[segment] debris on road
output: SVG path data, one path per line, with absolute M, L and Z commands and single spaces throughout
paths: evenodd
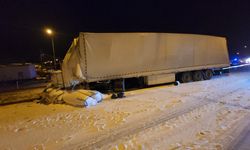
M 95 106 L 95 105 L 103 100 L 103 94 L 97 91 L 85 90 L 81 89 L 72 91 L 67 90 L 63 90 L 59 88 L 56 88 L 50 87 L 46 89 L 45 89 L 43 93 L 42 94 L 41 103 L 50 104 L 50 103 L 57 104 L 61 104 L 65 103 L 74 106 L 81 107 L 85 106 L 86 107 Z
M 17 103 L 26 102 L 32 101 L 40 98 L 40 95 L 44 88 L 42 87 L 43 88 L 38 87 L 40 88 L 27 89 L 21 90 L 15 90 L 13 91 L 0 93 L 0 105 L 5 105 Z

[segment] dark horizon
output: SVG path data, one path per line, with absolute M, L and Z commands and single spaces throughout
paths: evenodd
M 30 1 L 0 1 L 0 30 L 1 50 L 0 63 L 19 62 L 39 62 L 40 51 L 50 55 L 52 54 L 50 38 L 45 34 L 44 29 L 49 26 L 54 29 L 56 33 L 55 38 L 55 44 L 56 56 L 63 58 L 73 39 L 80 32 L 160 32 L 179 33 L 202 34 L 220 36 L 226 37 L 228 41 L 228 46 L 231 56 L 239 51 L 241 56 L 250 56 L 249 47 L 250 49 L 250 43 L 249 39 L 250 31 L 248 30 L 250 26 L 250 2 L 246 1 L 219 1 L 215 2 L 195 1 L 182 2 L 164 1 L 132 1 L 120 2 L 111 0 L 109 1 L 96 2 L 88 0 L 84 0 L 79 2 L 49 1 L 38 1 L 34 2 Z M 248 47 L 244 48 L 245 44 Z

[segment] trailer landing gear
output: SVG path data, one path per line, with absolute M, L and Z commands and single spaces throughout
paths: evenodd
M 113 92 L 114 92 L 111 97 L 113 99 L 121 98 L 125 97 L 124 93 L 125 89 L 125 83 L 124 79 L 116 79 L 118 80 L 114 80 L 113 83 Z

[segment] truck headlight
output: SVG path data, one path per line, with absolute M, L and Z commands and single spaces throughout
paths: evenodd
M 248 58 L 244 61 L 246 61 L 246 63 L 250 63 L 250 58 Z

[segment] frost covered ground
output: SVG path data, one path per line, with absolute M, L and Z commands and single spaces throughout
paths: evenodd
M 7 92 L 4 92 L 0 93 L 0 105 L 4 105 L 6 104 L 22 102 L 27 101 L 31 101 L 36 99 L 39 98 L 41 93 L 44 89 L 44 87 L 36 87 L 36 88 L 20 90 L 16 90 Z
M 0 107 L 0 145 L 1 149 L 165 149 L 227 149 L 236 145 L 236 141 L 242 134 L 250 124 L 250 67 L 243 67 L 246 69 L 239 69 L 227 75 L 216 77 L 209 81 L 205 81 L 182 84 L 179 86 L 171 86 L 173 85 L 155 87 L 146 89 L 127 92 L 125 98 L 118 100 L 114 100 L 106 99 L 101 103 L 94 107 L 86 108 L 79 108 L 61 104 L 55 104 L 45 105 L 32 102 L 9 105 Z

